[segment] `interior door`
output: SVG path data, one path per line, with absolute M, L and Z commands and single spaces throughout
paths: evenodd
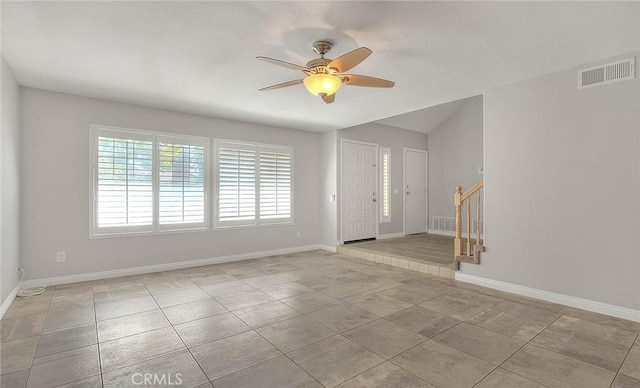
M 342 145 L 342 241 L 350 241 L 377 237 L 377 148 L 378 146 L 344 141 Z
M 405 234 L 423 233 L 427 231 L 427 221 L 428 217 L 427 212 L 428 189 L 427 184 L 427 151 L 404 149 L 404 155 L 405 197 L 404 206 Z

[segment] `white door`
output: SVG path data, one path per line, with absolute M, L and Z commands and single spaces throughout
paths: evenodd
M 427 231 L 427 181 L 427 151 L 404 149 L 404 188 L 405 195 L 404 206 L 405 234 L 421 233 Z
M 377 231 L 377 145 L 371 145 L 344 141 L 342 145 L 342 235 L 343 241 L 349 241 L 376 237 Z

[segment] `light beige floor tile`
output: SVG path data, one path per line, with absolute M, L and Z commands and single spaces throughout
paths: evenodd
M 164 293 L 154 296 L 157 303 L 161 308 L 165 308 L 186 303 L 209 299 L 212 297 L 199 288 L 193 288 L 180 291 L 172 292 L 168 293 Z
M 556 328 L 570 330 L 592 337 L 596 337 L 606 341 L 626 346 L 627 347 L 631 346 L 636 338 L 637 333 L 624 330 L 612 326 L 604 325 L 569 316 L 562 316 L 549 327 L 552 328 Z
M 384 291 L 380 292 L 380 294 L 396 298 L 405 302 L 412 304 L 416 304 L 421 303 L 427 300 L 440 295 L 440 294 L 429 296 L 422 295 L 417 293 L 413 292 L 413 289 L 406 286 L 400 286 L 394 288 L 388 289 Z
M 491 364 L 435 341 L 429 340 L 403 353 L 391 360 L 395 364 L 440 388 L 461 387 L 471 387 L 492 371 L 496 367 Z
M 302 313 L 305 314 L 343 303 L 337 299 L 336 299 L 317 292 L 313 292 L 280 300 L 281 302 Z
M 229 311 L 216 301 L 212 299 L 205 299 L 199 301 L 177 305 L 175 306 L 164 308 L 162 310 L 171 323 L 175 325 L 227 312 Z
M 234 311 L 234 314 L 250 326 L 254 328 L 263 326 L 289 319 L 300 315 L 300 313 L 285 305 L 279 302 L 274 301 L 256 306 Z
M 347 283 L 340 285 L 335 286 L 321 290 L 322 293 L 326 295 L 334 298 L 339 299 L 353 295 L 359 294 L 366 290 L 366 288 L 363 288 L 361 284 L 353 283 Z
M 323 325 L 305 316 L 301 316 L 258 328 L 256 330 L 257 332 L 283 352 L 288 352 L 301 347 L 331 336 L 335 334 L 334 332 Z
M 640 333 L 640 322 L 635 322 L 588 311 L 565 306 L 560 310 L 560 314 L 582 319 L 592 322 L 600 324 L 605 326 L 614 327 L 631 332 Z
M 57 387 L 55 388 L 102 388 L 102 378 L 99 374 L 98 376 L 94 376 L 87 379 L 77 381 Z
M 412 306 L 413 305 L 390 296 L 379 294 L 373 294 L 349 302 L 351 305 L 381 317 L 388 315 Z
M 554 324 L 549 327 L 532 340 L 531 343 L 544 348 L 614 371 L 618 370 L 623 362 L 631 344 L 627 346 L 605 340 L 600 336 L 594 336 L 592 331 L 588 335 L 582 331 L 574 330 L 570 328 L 572 326 Z
M 551 323 L 560 317 L 560 314 L 522 304 L 509 301 L 504 301 L 494 307 L 495 309 L 525 318 L 547 324 Z
M 289 357 L 297 364 L 326 387 L 333 387 L 383 362 L 384 360 L 370 351 L 339 335 L 337 335 L 314 344 L 295 351 L 289 354 Z
M 418 388 L 435 388 L 434 386 L 389 362 L 385 362 L 347 381 L 339 386 L 341 388 Z
M 429 300 L 418 305 L 419 306 L 439 312 L 459 320 L 465 320 L 486 310 L 495 304 L 492 302 L 485 302 L 478 300 L 478 298 L 471 299 L 466 296 L 455 294 L 445 294 Z
M 614 372 L 596 366 L 564 355 L 531 345 L 527 345 L 502 365 L 503 368 L 552 388 L 574 388 L 606 387 L 610 385 L 615 376 Z
M 192 347 L 201 344 L 244 332 L 251 329 L 239 319 L 230 313 L 224 313 L 209 317 L 192 321 L 174 326 L 179 335 L 188 347 Z
M 317 291 L 343 284 L 347 283 L 342 280 L 329 277 L 330 276 L 319 276 L 310 278 L 302 279 L 296 282 L 301 285 L 310 289 Z
M 286 282 L 288 283 L 279 284 L 262 288 L 259 289 L 266 294 L 276 299 L 282 299 L 314 291 L 314 290 L 303 286 L 295 282 Z
M 94 306 L 88 307 L 74 308 L 65 310 L 53 311 L 49 311 L 43 327 L 43 332 L 62 329 L 91 323 L 95 323 L 95 315 Z
M 640 348 L 634 346 L 629 352 L 620 371 L 624 375 L 640 380 Z
M 477 388 L 545 388 L 544 386 L 508 371 L 503 369 L 498 368 L 474 387 Z
M 288 279 L 281 277 L 277 275 L 267 275 L 265 276 L 255 277 L 243 279 L 244 282 L 256 288 L 262 288 L 290 282 Z
M 253 331 L 249 331 L 240 334 L 191 348 L 192 353 L 205 372 L 208 378 L 211 380 L 217 379 L 245 368 L 262 362 L 281 355 L 279 351 L 267 341 Z
M 216 388 L 319 388 L 323 388 L 321 385 L 287 357 L 281 356 L 243 370 L 214 381 Z
M 170 326 L 169 322 L 165 317 L 161 310 L 153 310 L 151 311 L 100 321 L 97 324 L 97 329 L 99 341 L 103 342 L 162 328 Z
M 232 295 L 254 290 L 254 288 L 243 282 L 239 281 L 230 281 L 207 286 L 205 286 L 202 288 L 206 293 L 215 298 L 222 296 Z
M 0 341 L 2 342 L 41 334 L 47 313 L 45 311 L 37 314 L 4 319 L 0 323 Z
M 26 386 L 27 380 L 31 369 L 23 369 L 25 370 L 16 371 L 11 373 L 0 375 L 0 388 L 23 388 Z
M 136 364 L 150 359 L 159 356 L 180 350 L 186 348 L 180 338 L 171 327 L 169 327 L 127 337 L 105 342 L 100 344 L 100 357 L 103 373 L 130 365 Z
M 342 332 L 364 324 L 372 321 L 378 318 L 376 315 L 347 304 L 340 304 L 308 314 L 308 316 L 328 327 L 336 332 Z
M 270 302 L 275 301 L 273 298 L 257 290 L 231 295 L 216 297 L 216 300 L 228 309 L 233 311 L 247 308 Z
M 147 288 L 152 295 L 159 295 L 164 293 L 181 291 L 198 287 L 194 282 L 189 279 L 185 277 L 185 278 L 172 279 L 164 281 L 158 282 L 152 282 L 146 285 Z
M 13 302 L 3 318 L 4 319 L 14 318 L 16 317 L 28 315 L 33 315 L 45 312 L 47 312 L 50 306 L 51 300 L 51 294 L 50 294 L 41 299 L 37 299 L 29 298 L 21 300 L 17 299 Z
M 499 310 L 494 307 L 487 310 L 469 319 L 468 322 L 472 323 L 481 327 L 501 333 L 527 342 L 537 335 L 546 328 L 546 324 L 502 311 Z
M 66 293 L 62 295 L 56 296 L 55 293 L 51 301 L 49 311 L 55 311 L 86 307 L 93 307 L 94 301 L 93 293 L 90 289 L 85 291 L 80 291 L 77 293 Z
M 0 374 L 4 374 L 30 368 L 34 357 L 39 339 L 39 336 L 33 336 L 0 343 Z
M 426 337 L 383 319 L 379 319 L 343 333 L 342 335 L 350 339 L 356 343 L 374 352 L 385 359 L 391 358 L 426 340 Z
M 629 377 L 622 374 L 618 374 L 614 380 L 613 385 L 612 383 L 611 388 L 640 388 L 640 380 Z
M 97 345 L 89 345 L 91 346 L 55 354 L 35 359 L 29 377 L 27 384 L 28 388 L 32 387 L 36 388 L 55 387 L 100 374 L 100 366 Z
M 91 345 L 97 344 L 97 338 L 96 325 L 92 323 L 85 325 L 45 333 L 41 335 L 37 348 L 36 357 L 40 357 L 84 347 Z
M 434 311 L 418 306 L 414 306 L 390 315 L 386 316 L 385 319 L 427 337 L 432 337 L 442 332 L 459 323 L 460 321 L 438 312 Z
M 146 287 L 138 284 L 139 285 L 129 285 L 111 288 L 107 290 L 98 292 L 94 292 L 94 300 L 96 303 L 103 302 L 109 302 L 132 299 L 145 297 L 150 295 L 150 294 Z
M 237 282 L 237 280 L 231 277 L 220 274 L 204 274 L 200 275 L 191 276 L 190 279 L 199 286 L 204 288 L 210 286 L 222 284 L 232 282 Z
M 95 309 L 97 320 L 99 321 L 142 312 L 154 310 L 159 308 L 153 297 L 149 296 L 126 300 L 96 303 Z
M 105 373 L 103 377 L 104 384 L 104 388 L 113 388 L 143 386 L 150 386 L 144 383 L 145 373 L 163 380 L 162 386 L 174 386 L 186 388 L 198 387 L 202 384 L 207 382 L 207 378 L 191 355 L 186 349 L 175 353 L 172 353 L 143 362 L 132 365 L 110 372 Z M 157 386 L 162 384 L 155 384 L 152 386 Z
M 500 364 L 513 354 L 525 344 L 525 342 L 488 330 L 463 322 L 435 337 L 434 339 L 439 342 L 496 365 Z

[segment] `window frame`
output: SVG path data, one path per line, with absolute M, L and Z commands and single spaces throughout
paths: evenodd
M 379 215 L 380 220 L 379 221 L 381 224 L 386 223 L 392 223 L 391 212 L 391 189 L 391 160 L 392 162 L 391 153 L 391 147 L 380 147 L 380 160 L 379 164 L 380 168 L 379 172 L 380 178 L 379 180 L 380 184 L 379 193 L 380 191 L 379 202 Z M 385 153 L 387 156 L 387 190 L 385 193 L 384 186 L 384 157 Z M 385 194 L 388 199 L 388 215 L 384 215 L 384 206 Z
M 210 177 L 211 173 L 210 150 L 210 138 L 205 137 L 164 132 L 112 126 L 108 125 L 90 124 L 89 159 L 89 177 L 90 231 L 89 235 L 90 239 L 94 239 L 143 235 L 165 234 L 189 232 L 206 231 L 210 230 L 210 194 L 211 188 Z M 98 195 L 98 139 L 102 134 L 121 135 L 124 139 L 152 140 L 152 224 L 148 226 L 128 226 L 98 227 L 97 201 Z M 203 223 L 179 223 L 159 225 L 159 154 L 158 147 L 160 141 L 173 141 L 180 144 L 202 146 L 204 150 L 204 179 L 203 186 L 204 190 L 203 207 Z
M 295 162 L 294 147 L 282 145 L 278 145 L 227 139 L 219 139 L 215 138 L 214 142 L 212 155 L 214 160 L 213 185 L 213 193 L 212 198 L 213 204 L 213 226 L 214 230 L 222 230 L 236 228 L 257 228 L 271 226 L 286 226 L 295 224 L 294 212 L 295 172 Z M 254 152 L 255 160 L 254 170 L 255 174 L 254 185 L 255 194 L 254 199 L 255 212 L 252 220 L 219 221 L 219 186 L 220 166 L 219 149 L 225 145 L 236 145 L 245 149 L 250 149 Z M 290 167 L 290 216 L 286 218 L 279 218 L 261 219 L 260 210 L 260 157 L 261 149 L 272 151 L 283 151 L 289 153 L 291 162 Z

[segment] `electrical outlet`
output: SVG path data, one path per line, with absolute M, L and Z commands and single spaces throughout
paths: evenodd
M 296 237 L 299 238 L 301 237 L 301 232 L 299 231 L 296 232 Z
M 60 251 L 56 253 L 56 263 L 61 263 L 66 262 L 66 252 L 64 251 Z

